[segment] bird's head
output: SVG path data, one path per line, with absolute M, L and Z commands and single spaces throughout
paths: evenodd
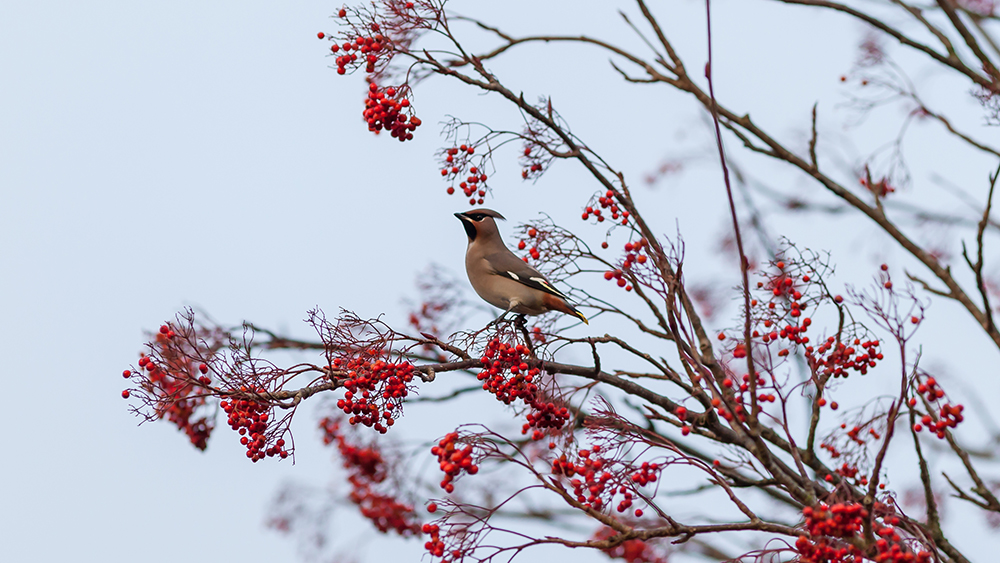
M 499 237 L 499 231 L 495 221 L 496 219 L 505 220 L 503 216 L 497 212 L 486 208 L 469 210 L 463 213 L 455 213 L 455 215 L 462 223 L 468 236 L 470 243 L 474 241 L 479 237 L 486 238 Z

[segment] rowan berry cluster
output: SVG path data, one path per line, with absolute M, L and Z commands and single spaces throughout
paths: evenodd
M 807 333 L 813 319 L 804 315 L 807 309 L 814 308 L 829 296 L 814 296 L 815 273 L 805 271 L 805 266 L 777 261 L 775 265 L 779 272 L 758 283 L 755 288 L 765 294 L 765 299 L 751 299 L 751 313 L 758 322 L 751 334 L 752 338 L 766 345 L 778 345 L 777 357 L 788 357 L 796 347 L 801 346 L 807 363 L 815 374 L 827 377 L 846 377 L 853 372 L 865 374 L 885 357 L 879 350 L 880 341 L 876 339 L 862 339 L 857 337 L 831 336 L 817 346 L 813 346 Z M 745 358 L 747 353 L 741 334 L 733 350 L 734 358 Z M 844 300 L 839 296 L 834 296 L 831 301 L 838 304 Z M 726 334 L 719 334 L 719 340 L 726 340 Z M 826 400 L 820 399 L 822 405 L 826 405 Z
M 603 550 L 610 559 L 621 559 L 629 563 L 668 563 L 668 553 L 661 553 L 650 543 L 640 539 L 632 539 L 622 542 L 614 547 Z M 604 526 L 594 534 L 593 539 L 598 541 L 610 539 L 619 533 L 612 528 Z
M 405 537 L 419 533 L 420 527 L 413 506 L 400 501 L 393 496 L 378 492 L 374 486 L 386 480 L 388 473 L 385 461 L 379 450 L 373 446 L 363 446 L 350 443 L 340 431 L 339 421 L 326 417 L 319 423 L 324 435 L 323 439 L 325 444 L 336 443 L 343 462 L 344 468 L 348 470 L 348 481 L 352 488 L 348 498 L 359 507 L 361 514 L 370 520 L 381 533 L 393 531 Z
M 483 367 L 477 378 L 483 382 L 483 389 L 495 395 L 498 400 L 508 405 L 520 401 L 531 409 L 527 416 L 527 421 L 522 428 L 522 434 L 526 434 L 534 427 L 531 438 L 536 441 L 543 438 L 546 430 L 556 431 L 562 428 L 570 418 L 569 410 L 564 406 L 560 406 L 552 401 L 547 401 L 542 398 L 534 381 L 540 374 L 540 368 L 530 367 L 526 362 L 531 351 L 525 346 L 520 344 L 514 345 L 502 342 L 496 337 L 488 342 L 480 361 Z
M 540 253 L 536 244 L 533 244 L 529 250 L 528 248 L 528 254 L 531 259 L 538 260 L 540 257 Z M 538 235 L 537 229 L 532 227 L 527 230 L 527 236 L 532 239 L 535 239 Z M 518 250 L 525 250 L 527 246 L 527 242 L 523 239 L 518 242 Z M 526 262 L 528 262 L 528 256 L 521 258 Z
M 929 414 L 922 415 L 921 422 L 914 425 L 914 430 L 919 432 L 925 426 L 940 439 L 945 439 L 947 428 L 954 428 L 964 420 L 963 411 L 965 406 L 960 404 L 955 405 L 946 402 L 939 407 L 936 419 Z M 928 403 L 937 403 L 946 395 L 934 377 L 928 377 L 917 386 L 917 393 L 923 395 Z M 911 398 L 909 403 L 911 407 L 916 406 L 916 398 Z
M 598 223 L 605 221 L 606 217 L 603 211 L 607 210 L 610 214 L 611 221 L 617 221 L 621 219 L 621 225 L 627 225 L 630 214 L 627 210 L 620 209 L 617 203 L 615 194 L 612 190 L 608 190 L 603 196 L 598 196 L 595 206 L 593 203 L 587 206 L 581 217 L 584 221 L 590 220 L 591 216 L 595 217 Z
M 551 471 L 553 475 L 561 475 L 568 479 L 577 502 L 596 511 L 601 511 L 610 506 L 617 494 L 622 495 L 622 499 L 615 508 L 619 513 L 624 512 L 633 506 L 634 492 L 633 487 L 640 487 L 655 482 L 658 478 L 661 468 L 658 464 L 645 462 L 638 468 L 633 468 L 630 473 L 627 468 L 623 472 L 630 475 L 627 481 L 620 480 L 617 476 L 622 470 L 615 461 L 602 457 L 602 447 L 597 444 L 588 449 L 578 450 L 575 461 L 564 453 L 552 462 Z M 642 509 L 636 509 L 635 516 L 642 517 Z
M 377 134 L 384 130 L 389 131 L 392 137 L 404 141 L 413 139 L 413 131 L 421 124 L 421 120 L 414 115 L 409 97 L 410 91 L 408 85 L 380 87 L 375 79 L 387 77 L 384 72 L 397 50 L 393 40 L 387 34 L 383 34 L 382 24 L 372 20 L 370 23 L 351 25 L 351 31 L 335 37 L 319 32 L 317 38 L 331 40 L 330 51 L 337 55 L 335 61 L 338 74 L 344 75 L 351 71 L 362 68 L 369 76 L 369 90 L 363 115 L 370 131 Z M 344 20 L 348 17 L 348 11 L 342 8 L 337 15 Z M 405 36 L 407 31 L 400 28 L 399 33 Z
M 195 417 L 196 412 L 206 404 L 207 395 L 206 390 L 212 381 L 208 374 L 208 366 L 193 359 L 185 339 L 179 338 L 172 325 L 162 325 L 150 345 L 151 355 L 141 355 L 137 369 L 123 371 L 124 378 L 138 378 L 140 390 L 152 401 L 156 418 L 165 418 L 186 434 L 193 446 L 201 450 L 206 449 L 208 439 L 214 427 L 212 420 L 207 415 Z M 130 399 L 132 391 L 126 390 L 121 393 L 123 398 Z
M 441 471 L 446 474 L 440 484 L 441 488 L 450 494 L 454 491 L 453 481 L 464 472 L 471 475 L 478 473 L 478 467 L 473 461 L 472 455 L 474 450 L 473 446 L 468 444 L 461 448 L 458 432 L 451 432 L 439 441 L 437 445 L 431 448 L 431 453 L 437 457 Z
M 227 422 L 233 430 L 237 431 L 241 437 L 239 442 L 247 448 L 246 456 L 255 463 L 265 457 L 272 457 L 276 455 L 283 459 L 288 457 L 289 453 L 285 448 L 285 440 L 280 437 L 269 446 L 267 433 L 272 407 L 263 401 L 246 398 L 233 399 L 220 401 L 220 407 L 228 416 Z M 251 393 L 261 394 L 267 391 L 263 388 L 256 388 Z M 239 391 L 243 394 L 250 394 L 251 390 L 242 386 Z
M 408 89 L 392 87 L 381 88 L 374 82 L 370 82 L 363 117 L 367 123 L 370 131 L 377 133 L 386 130 L 390 131 L 390 136 L 401 141 L 412 140 L 415 129 L 421 125 L 422 121 L 414 115 L 408 115 L 404 113 L 410 106 L 410 102 L 407 97 Z
M 629 242 L 624 245 L 625 255 L 621 268 L 607 271 L 603 274 L 606 281 L 617 280 L 617 286 L 625 289 L 625 291 L 632 291 L 633 287 L 625 277 L 625 272 L 630 271 L 635 264 L 644 264 L 648 261 L 648 256 L 642 253 L 644 249 L 648 249 L 648 242 L 644 237 L 635 242 Z M 602 246 L 607 249 L 607 243 L 603 243 Z
M 815 507 L 805 507 L 802 512 L 805 519 L 804 527 L 810 536 L 801 535 L 794 544 L 802 563 L 853 563 L 862 559 L 862 551 L 849 540 L 860 536 L 864 523 L 869 517 L 868 511 L 859 503 L 848 502 L 829 505 L 822 503 Z M 877 553 L 872 559 L 880 563 L 929 563 L 932 555 L 926 551 L 914 551 L 906 545 L 896 528 L 900 521 L 898 517 L 885 513 L 880 519 L 877 515 L 872 524 L 873 531 L 878 537 L 874 546 Z M 887 512 L 885 505 L 875 502 L 876 515 Z
M 446 149 L 442 152 L 442 162 L 441 175 L 452 183 L 445 191 L 450 195 L 455 193 L 455 181 L 459 181 L 458 187 L 469 200 L 470 205 L 483 204 L 488 188 L 486 184 L 488 177 L 481 167 L 486 159 L 481 159 L 478 166 L 473 164 L 472 157 L 475 153 L 475 147 L 466 144 Z
M 388 362 L 381 359 L 374 360 L 370 355 L 363 355 L 346 360 L 336 358 L 331 366 L 332 371 L 344 374 L 346 378 L 341 382 L 346 390 L 343 399 L 338 400 L 337 407 L 350 417 L 350 424 L 362 424 L 384 434 L 392 426 L 402 413 L 402 404 L 408 394 L 415 372 L 415 366 L 408 361 Z
M 424 544 L 425 549 L 434 557 L 440 558 L 445 562 L 459 559 L 462 552 L 445 554 L 446 544 L 440 539 L 440 528 L 438 524 L 428 523 L 422 526 L 422 533 L 430 535 L 430 539 Z

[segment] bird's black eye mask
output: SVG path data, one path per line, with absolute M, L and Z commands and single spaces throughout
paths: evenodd
M 477 230 L 475 226 L 468 221 L 464 220 L 461 222 L 465 230 L 470 241 L 474 241 L 477 235 Z M 478 220 L 482 220 L 481 214 Z
M 483 220 L 486 216 L 485 214 L 479 213 L 474 213 L 472 214 L 467 214 L 466 216 L 474 221 L 479 222 Z

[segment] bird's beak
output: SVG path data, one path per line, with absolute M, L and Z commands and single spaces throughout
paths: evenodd
M 459 219 L 463 221 L 467 221 L 469 219 L 462 213 L 454 213 L 455 216 Z

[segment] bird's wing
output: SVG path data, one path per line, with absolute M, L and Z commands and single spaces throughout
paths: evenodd
M 540 273 L 508 250 L 504 251 L 491 254 L 485 257 L 496 275 L 506 277 L 527 286 L 556 296 L 569 302 L 569 297 L 557 289 Z

